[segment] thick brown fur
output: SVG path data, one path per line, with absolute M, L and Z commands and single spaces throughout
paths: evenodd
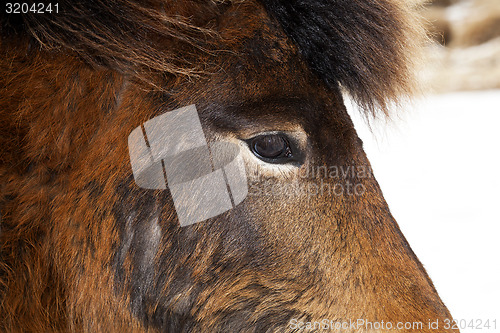
M 286 172 L 249 177 L 249 194 L 243 203 L 222 215 L 185 228 L 180 228 L 169 191 L 143 190 L 134 184 L 126 141 L 131 131 L 146 121 L 175 108 L 196 103 L 208 142 L 221 137 L 238 142 L 263 132 L 303 133 L 306 138 L 302 148 L 306 157 L 301 169 L 323 166 L 370 166 L 342 101 L 341 86 L 346 87 L 370 112 L 411 91 L 409 31 L 417 31 L 406 8 L 395 1 L 330 1 L 319 7 L 319 2 L 301 3 L 294 9 L 279 1 L 245 1 L 230 2 L 198 1 L 165 2 L 95 1 L 62 4 L 61 16 L 3 16 L 0 67 L 0 212 L 0 331 L 11 332 L 129 332 L 294 332 L 289 320 L 317 321 L 326 318 L 339 321 L 359 319 L 425 323 L 420 332 L 435 332 L 425 327 L 428 320 L 451 318 L 426 273 L 397 226 L 374 178 L 351 175 L 341 179 L 325 179 L 329 184 L 357 182 L 367 189 L 358 196 L 323 193 L 313 196 L 294 195 L 289 191 L 272 187 L 292 182 Z M 249 175 L 256 171 L 257 160 L 249 154 L 244 157 Z M 313 26 L 317 33 L 306 46 L 299 36 Z M 346 10 L 336 23 L 327 24 L 334 12 Z M 300 180 L 306 185 L 317 184 L 318 179 L 312 176 Z M 287 16 L 296 9 L 294 21 Z
M 298 46 L 303 56 L 318 76 L 331 86 L 340 85 L 347 89 L 362 108 L 373 116 L 378 109 L 387 112 L 391 104 L 414 93 L 415 81 L 412 76 L 413 65 L 418 59 L 423 35 L 413 9 L 414 1 L 367 0 L 363 1 L 322 0 L 263 0 L 268 12 L 280 22 L 286 32 Z M 218 17 L 233 2 L 237 5 L 245 1 L 182 1 L 182 5 L 166 2 L 121 1 L 117 3 L 98 0 L 78 2 L 61 2 L 62 13 L 41 15 L 28 13 L 21 18 L 9 16 L 3 19 L 3 28 L 6 34 L 22 34 L 27 31 L 31 38 L 36 40 L 35 47 L 72 50 L 91 64 L 104 64 L 126 73 L 131 73 L 144 78 L 144 72 L 159 71 L 166 73 L 191 75 L 206 71 L 202 64 L 196 63 L 196 56 L 201 50 L 218 52 L 209 46 L 220 37 L 214 28 Z M 177 52 L 182 48 L 182 56 Z

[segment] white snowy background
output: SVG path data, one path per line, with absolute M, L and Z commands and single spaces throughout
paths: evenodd
M 461 328 L 462 333 L 500 332 L 500 213 L 500 90 L 451 93 L 440 95 L 432 95 L 417 101 L 402 112 L 399 118 L 389 123 L 376 122 L 371 124 L 372 132 L 350 104 L 349 109 L 375 174 L 393 214 L 414 251 L 424 265 L 440 295 L 456 320 L 490 320 L 491 325 L 496 318 L 496 329 L 479 329 Z

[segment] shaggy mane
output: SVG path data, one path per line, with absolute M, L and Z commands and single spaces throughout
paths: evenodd
M 418 52 L 424 33 L 409 0 L 262 0 L 268 11 L 277 18 L 286 32 L 298 46 L 311 68 L 330 86 L 339 84 L 349 92 L 354 99 L 368 114 L 375 115 L 377 108 L 386 113 L 391 103 L 399 103 L 401 99 L 413 95 L 415 83 L 413 75 L 414 65 L 419 58 Z
M 249 0 L 228 1 L 218 0 L 148 1 L 130 0 L 107 1 L 103 0 L 81 1 L 59 0 L 61 12 L 57 14 L 1 14 L 2 37 L 11 36 L 26 36 L 43 49 L 68 49 L 77 53 L 90 64 L 110 66 L 120 71 L 140 76 L 151 71 L 159 71 L 176 75 L 191 75 L 203 72 L 195 57 L 197 53 L 206 52 L 219 37 L 215 31 L 217 19 L 229 6 Z M 279 22 L 285 32 L 295 43 L 312 70 L 330 86 L 343 86 L 367 114 L 375 115 L 377 109 L 386 113 L 389 105 L 411 95 L 414 89 L 413 64 L 418 57 L 418 47 L 423 34 L 407 0 L 260 0 L 270 15 Z M 160 45 L 169 44 L 155 42 L 166 39 L 171 41 L 168 48 Z
M 2 37 L 28 38 L 31 44 L 42 49 L 55 51 L 70 50 L 76 53 L 90 64 L 96 66 L 106 66 L 128 74 L 142 75 L 152 70 L 179 75 L 191 75 L 199 70 L 193 57 L 202 52 L 218 37 L 210 27 L 227 6 L 217 1 L 197 1 L 123 0 L 112 1 L 102 0 L 89 0 L 79 1 L 63 0 L 59 2 L 59 13 L 50 13 L 38 14 L 29 12 L 24 14 L 2 14 L 1 21 Z M 183 50 L 182 56 L 174 50 Z

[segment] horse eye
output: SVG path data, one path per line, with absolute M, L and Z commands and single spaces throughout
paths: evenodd
M 268 134 L 266 135 L 260 135 L 255 137 L 248 140 L 247 141 L 252 152 L 252 153 L 265 162 L 278 164 L 281 163 L 285 163 L 289 162 L 293 160 L 294 154 L 290 141 L 285 135 L 281 134 Z

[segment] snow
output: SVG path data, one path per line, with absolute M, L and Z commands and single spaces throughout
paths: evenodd
M 500 332 L 500 241 L 499 237 L 500 177 L 500 90 L 477 92 L 464 92 L 430 96 L 416 102 L 406 110 L 401 119 L 388 124 L 377 122 L 371 125 L 372 133 L 353 106 L 348 103 L 348 107 L 375 174 L 393 214 L 414 251 L 424 265 L 440 295 L 455 319 L 491 321 L 496 319 L 497 330 L 462 328 L 462 333 L 483 332 Z

